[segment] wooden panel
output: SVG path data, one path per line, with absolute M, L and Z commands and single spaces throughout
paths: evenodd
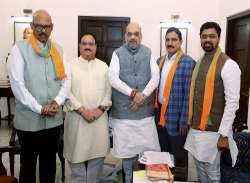
M 95 35 L 97 40 L 97 43 L 101 43 L 103 41 L 104 37 L 104 27 L 100 26 L 96 26 L 92 25 L 93 26 L 87 26 L 86 32 L 89 32 Z
M 109 58 L 112 58 L 112 55 L 114 51 L 115 50 L 119 47 L 107 47 L 106 51 L 106 55 L 107 61 L 106 61 L 109 66 L 109 64 L 111 59 Z
M 122 29 L 122 27 L 108 27 L 107 30 L 107 41 L 119 41 L 123 40 Z
M 97 52 L 96 57 L 104 61 L 109 65 L 113 51 L 122 45 L 124 41 L 124 35 L 126 28 L 126 27 L 130 20 L 130 18 L 126 17 L 78 17 L 78 36 L 80 37 L 83 33 L 88 32 L 93 33 L 97 38 Z M 77 39 L 80 40 L 80 38 Z
M 241 81 L 240 100 L 240 104 L 239 109 L 236 114 L 236 117 L 234 121 L 234 129 L 238 129 L 239 130 L 243 129 L 246 124 L 247 124 L 248 112 L 249 90 L 250 74 L 250 11 L 248 15 L 244 14 L 243 17 L 236 16 L 234 16 L 238 18 L 232 18 L 228 19 L 227 42 L 227 47 L 226 49 L 229 56 L 238 63 L 241 70 Z
M 249 32 L 247 26 L 247 24 L 243 23 L 245 24 L 242 24 L 236 25 L 235 30 L 234 37 L 235 35 L 234 39 L 235 37 L 234 47 L 236 49 L 245 49 L 247 47 L 249 39 Z

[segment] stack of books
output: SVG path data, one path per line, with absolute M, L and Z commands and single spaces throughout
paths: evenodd
M 146 175 L 149 179 L 150 180 L 152 181 L 167 180 L 169 181 L 174 180 L 174 177 L 168 165 L 166 164 L 150 164 L 146 165 Z
M 173 156 L 168 153 L 169 152 L 162 152 L 148 151 L 144 151 L 140 156 L 138 160 L 138 162 L 145 165 L 145 174 L 144 181 L 146 183 L 145 180 L 149 180 L 147 181 L 150 182 L 156 182 L 158 183 L 173 182 L 174 178 L 174 176 L 171 171 L 170 168 L 174 167 Z
M 0 79 L 0 87 L 3 88 L 9 88 L 10 87 L 10 83 L 8 79 Z

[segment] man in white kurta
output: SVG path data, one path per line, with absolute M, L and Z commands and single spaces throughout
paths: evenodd
M 72 85 L 69 99 L 66 106 L 67 112 L 65 122 L 64 143 L 65 141 L 64 152 L 65 157 L 69 162 L 72 173 L 72 183 L 96 183 L 99 181 L 100 175 L 103 165 L 104 158 L 109 151 L 108 117 L 107 110 L 111 105 L 111 87 L 108 80 L 108 66 L 102 61 L 96 58 L 95 59 L 96 47 L 96 38 L 91 34 L 87 33 L 82 37 L 80 45 L 80 52 L 81 56 L 71 61 L 72 77 Z
M 113 127 L 113 146 L 112 153 L 115 157 L 122 158 L 123 170 L 125 174 L 125 183 L 132 183 L 132 170 L 133 164 L 136 160 L 137 155 L 147 150 L 160 151 L 158 137 L 154 120 L 154 99 L 153 90 L 157 87 L 159 80 L 159 70 L 155 60 L 152 59 L 151 54 L 151 50 L 147 47 L 141 44 L 141 29 L 139 25 L 135 23 L 132 23 L 127 26 L 125 37 L 126 43 L 116 50 L 114 52 L 111 60 L 109 72 L 109 77 L 112 87 L 112 101 L 111 120 Z
M 232 165 L 235 165 L 237 157 L 238 151 L 236 144 L 232 136 L 232 127 L 236 112 L 239 106 L 240 90 L 240 78 L 241 72 L 239 67 L 236 62 L 223 53 L 221 51 L 216 64 L 216 68 L 214 82 L 214 93 L 210 92 L 211 97 L 213 95 L 211 108 L 208 115 L 209 116 L 206 122 L 205 129 L 202 129 L 201 122 L 201 118 L 203 111 L 204 102 L 209 103 L 209 97 L 204 98 L 205 94 L 208 89 L 205 77 L 209 77 L 207 73 L 212 66 L 215 55 L 218 54 L 221 29 L 219 25 L 215 22 L 205 22 L 200 29 L 200 35 L 201 45 L 205 53 L 201 60 L 197 62 L 196 68 L 193 73 L 197 75 L 192 82 L 194 83 L 193 92 L 193 97 L 190 98 L 193 105 L 193 112 L 191 116 L 191 124 L 184 148 L 193 155 L 197 170 L 198 180 L 203 183 L 217 183 L 221 182 L 220 177 L 220 160 L 221 152 L 229 148 L 232 159 Z

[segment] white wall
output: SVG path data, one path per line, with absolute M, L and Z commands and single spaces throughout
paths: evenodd
M 176 3 L 176 1 L 164 0 L 139 0 L 135 1 L 131 0 L 123 1 L 125 0 L 107 0 L 103 1 L 99 0 L 74 0 L 70 1 L 66 0 L 45 0 L 41 1 L 23 0 L 10 0 L 5 2 L 0 1 L 0 17 L 1 27 L 6 27 L 0 37 L 3 44 L 0 49 L 0 59 L 2 60 L 6 56 L 12 45 L 11 45 L 13 38 L 13 26 L 10 17 L 13 15 L 22 15 L 22 10 L 25 8 L 30 8 L 34 11 L 41 8 L 48 10 L 52 16 L 55 27 L 53 32 L 53 36 L 63 47 L 69 59 L 71 59 L 77 55 L 77 45 L 78 17 L 79 15 L 96 16 L 124 16 L 131 17 L 131 21 L 139 22 L 142 26 L 143 36 L 143 42 L 147 45 L 151 47 L 155 56 L 159 56 L 159 48 L 160 32 L 159 23 L 161 22 L 170 21 L 171 14 L 180 14 L 180 19 L 183 20 L 191 21 L 188 43 L 189 54 L 196 58 L 200 55 L 199 36 L 198 38 L 199 27 L 204 21 L 211 20 L 218 20 L 218 6 L 219 4 L 217 0 L 211 0 L 211 3 L 204 9 L 204 2 L 201 0 L 181 0 Z
M 156 57 L 159 56 L 160 48 L 160 32 L 159 23 L 162 22 L 170 21 L 171 14 L 180 14 L 180 19 L 189 21 L 191 22 L 188 40 L 188 53 L 196 59 L 199 57 L 201 51 L 200 47 L 198 34 L 200 25 L 206 20 L 218 20 L 218 7 L 219 3 L 215 0 L 211 0 L 209 5 L 204 9 L 204 2 L 201 0 L 181 0 L 176 3 L 176 1 L 164 0 L 136 0 L 107 0 L 103 1 L 99 0 L 47 0 L 40 1 L 28 0 L 11 0 L 5 1 L 1 0 L 0 5 L 0 25 L 2 29 L 0 36 L 1 43 L 0 50 L 0 78 L 6 76 L 5 66 L 3 61 L 12 47 L 13 37 L 13 23 L 10 17 L 23 15 L 22 10 L 26 8 L 30 8 L 34 11 L 41 8 L 48 10 L 52 17 L 54 25 L 53 38 L 62 45 L 69 60 L 77 56 L 78 16 L 120 16 L 131 17 L 131 21 L 137 22 L 142 25 L 143 39 L 143 43 L 151 47 L 153 53 Z M 0 101 L 0 106 L 3 114 L 7 114 L 4 100 Z
M 160 52 L 160 30 L 159 23 L 162 22 L 170 21 L 171 14 L 180 14 L 180 20 L 190 21 L 191 23 L 188 35 L 188 52 L 194 59 L 198 59 L 202 52 L 199 39 L 199 31 L 200 25 L 206 21 L 218 21 L 222 26 L 223 31 L 225 31 L 226 20 L 226 16 L 245 10 L 246 7 L 249 7 L 250 1 L 245 0 L 232 1 L 231 4 L 225 0 L 212 0 L 208 1 L 198 0 L 181 0 L 177 1 L 169 0 L 125 0 L 107 0 L 103 1 L 99 0 L 45 0 L 41 1 L 27 0 L 9 0 L 4 2 L 1 0 L 0 5 L 0 25 L 2 29 L 0 36 L 1 43 L 0 50 L 0 78 L 4 73 L 4 67 L 2 63 L 12 46 L 13 34 L 13 23 L 10 17 L 23 15 L 22 10 L 26 8 L 30 8 L 34 11 L 38 9 L 44 9 L 48 10 L 52 17 L 54 25 L 53 38 L 62 45 L 69 60 L 77 56 L 78 16 L 120 16 L 131 17 L 131 21 L 140 23 L 142 25 L 143 39 L 143 43 L 150 47 L 154 55 L 158 56 Z M 222 45 L 224 48 L 224 40 L 222 40 Z

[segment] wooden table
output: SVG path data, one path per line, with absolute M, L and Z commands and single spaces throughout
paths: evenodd
M 12 120 L 11 113 L 10 98 L 14 98 L 14 96 L 10 86 L 0 86 L 0 98 L 2 97 L 6 97 L 7 99 L 7 104 L 8 114 L 7 118 L 8 122 L 8 125 L 10 125 Z M 1 125 L 1 118 L 0 120 L 0 127 Z

